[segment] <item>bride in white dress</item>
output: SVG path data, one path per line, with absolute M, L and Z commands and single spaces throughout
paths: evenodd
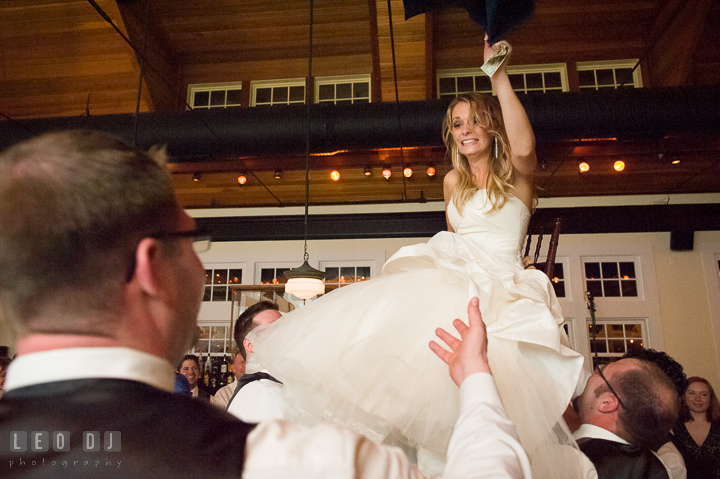
M 569 349 L 562 325 L 563 316 L 548 278 L 541 271 L 522 268 L 520 250 L 536 198 L 533 185 L 536 163 L 534 135 L 524 109 L 512 89 L 505 68 L 507 62 L 491 77 L 498 99 L 478 94 L 462 94 L 451 103 L 442 131 L 454 168 L 445 176 L 444 187 L 448 232 L 440 232 L 427 243 L 404 247 L 385 263 L 381 277 L 339 289 L 285 316 L 281 320 L 252 332 L 257 360 L 283 383 L 296 420 L 309 424 L 325 420 L 357 431 L 378 442 L 399 442 L 443 458 L 458 414 L 458 392 L 447 372 L 447 366 L 427 347 L 438 326 L 450 331 L 455 317 L 467 321 L 468 299 L 477 295 L 489 338 L 488 357 L 507 414 L 516 425 L 522 443 L 531 458 L 535 478 L 574 478 L 580 475 L 563 444 L 574 445 L 561 417 L 572 397 L 582 367 L 583 357 Z M 498 49 L 501 42 L 491 47 L 486 43 L 485 59 Z

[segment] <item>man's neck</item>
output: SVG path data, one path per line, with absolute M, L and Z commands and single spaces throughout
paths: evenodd
M 16 351 L 18 355 L 47 351 L 58 349 L 73 348 L 100 347 L 120 347 L 124 346 L 114 339 L 109 337 L 78 335 L 54 334 L 31 334 L 17 340 L 16 345 Z

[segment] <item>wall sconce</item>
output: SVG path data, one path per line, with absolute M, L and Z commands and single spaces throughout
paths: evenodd
M 339 171 L 335 170 L 333 170 L 332 172 L 331 170 L 330 176 L 333 181 L 337 181 L 340 179 L 340 175 Z
M 436 171 L 434 167 L 433 166 L 429 166 L 426 170 L 426 172 L 427 176 L 431 177 L 435 175 L 436 173 Z
M 192 181 L 196 182 L 200 181 L 201 177 L 202 177 L 201 173 L 197 172 L 195 173 L 194 173 L 192 177 Z
M 408 178 L 412 176 L 413 172 L 413 171 L 410 167 L 406 167 L 403 171 L 404 176 Z
M 364 175 L 367 176 L 371 176 L 372 174 L 372 170 L 371 166 L 366 166 L 364 170 Z
M 623 161 L 619 160 L 615 162 L 613 167 L 615 171 L 617 171 L 619 172 L 624 170 L 625 168 L 625 164 Z
M 382 172 L 382 176 L 387 180 L 389 180 L 392 174 L 390 168 L 384 168 Z
M 276 169 L 273 176 L 274 179 L 278 180 L 282 179 L 282 172 L 280 169 Z
M 246 184 L 247 180 L 247 178 L 244 174 L 240 174 L 237 179 L 238 183 L 241 185 L 242 185 Z
M 589 171 L 590 167 L 588 163 L 584 162 L 581 162 L 579 165 L 579 171 L 582 173 Z

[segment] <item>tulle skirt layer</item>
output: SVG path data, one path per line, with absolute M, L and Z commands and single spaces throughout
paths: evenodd
M 256 359 L 285 385 L 286 394 L 293 409 L 293 419 L 310 425 L 324 420 L 354 430 L 377 442 L 399 437 L 410 446 L 421 448 L 443 458 L 458 414 L 458 390 L 448 375 L 448 368 L 428 347 L 438 327 L 454 334 L 452 322 L 456 317 L 467 321 L 467 303 L 472 296 L 479 296 L 481 312 L 488 328 L 490 365 L 508 416 L 516 424 L 521 441 L 531 457 L 535 477 L 578 477 L 575 465 L 569 464 L 565 445 L 574 445 L 560 417 L 572 397 L 582 365 L 582 357 L 568 348 L 560 310 L 547 277 L 539 271 L 522 269 L 516 258 L 496 257 L 459 235 L 440 233 L 428 243 L 403 248 L 385 265 L 382 277 L 341 288 L 252 333 Z

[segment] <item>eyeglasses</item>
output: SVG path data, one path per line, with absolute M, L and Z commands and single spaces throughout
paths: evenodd
M 627 409 L 621 400 L 618 395 L 612 387 L 609 382 L 604 376 L 602 372 L 603 366 L 598 365 L 600 364 L 595 363 L 594 369 L 599 375 L 603 380 L 609 389 L 611 393 L 615 396 L 620 406 L 627 411 Z
M 206 230 L 200 229 L 192 229 L 194 230 L 171 232 L 167 232 L 150 235 L 147 237 L 157 239 L 167 239 L 188 238 L 192 239 L 194 251 L 198 254 L 203 253 L 209 250 L 212 242 L 211 237 Z

